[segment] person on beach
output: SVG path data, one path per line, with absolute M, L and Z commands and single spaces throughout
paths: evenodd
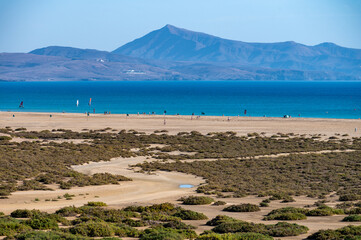
M 164 119 L 164 125 L 166 125 L 166 119 Z

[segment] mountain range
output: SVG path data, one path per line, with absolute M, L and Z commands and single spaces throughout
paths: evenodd
M 28 53 L 0 53 L 0 80 L 11 81 L 49 81 L 82 80 L 361 80 L 361 50 L 342 47 L 332 43 L 324 43 L 313 46 L 309 46 L 290 41 L 277 43 L 250 43 L 224 39 L 203 33 L 191 31 L 167 25 L 162 28 L 149 33 L 110 52 L 90 49 L 82 49 L 67 47 L 52 46 L 34 50 Z

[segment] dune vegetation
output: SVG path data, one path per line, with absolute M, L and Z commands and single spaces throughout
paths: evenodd
M 281 198 L 285 202 L 293 201 L 291 195 L 306 194 L 312 196 L 321 196 L 333 191 L 338 191 L 341 201 L 353 201 L 361 198 L 361 181 L 358 176 L 360 163 L 359 152 L 361 148 L 361 138 L 319 140 L 317 136 L 308 138 L 292 134 L 280 134 L 269 137 L 254 133 L 243 136 L 238 136 L 233 132 L 201 134 L 197 132 L 181 132 L 176 135 L 170 135 L 163 131 L 151 134 L 146 134 L 133 130 L 117 132 L 109 128 L 97 130 L 85 130 L 81 132 L 75 132 L 63 129 L 58 129 L 39 131 L 28 131 L 24 128 L 12 129 L 8 127 L 0 130 L 3 135 L 0 139 L 0 197 L 5 197 L 14 191 L 37 190 L 50 190 L 47 184 L 58 184 L 60 188 L 68 189 L 74 186 L 80 186 L 111 184 L 116 184 L 120 181 L 128 181 L 132 180 L 122 176 L 104 173 L 88 176 L 72 170 L 70 166 L 89 162 L 108 161 L 114 157 L 122 157 L 145 156 L 160 160 L 156 162 L 149 162 L 139 165 L 145 171 L 162 170 L 183 172 L 193 174 L 207 179 L 207 184 L 199 187 L 198 192 L 221 195 L 231 191 L 235 197 L 241 197 L 248 194 L 261 194 Z M 351 152 L 337 152 L 318 154 L 296 154 L 296 153 L 328 150 L 347 150 L 355 150 Z M 264 157 L 255 159 L 253 157 L 281 153 L 295 153 L 290 155 L 270 158 Z M 77 144 L 71 143 L 75 139 L 84 141 Z M 19 142 L 11 140 L 12 138 L 23 139 Z M 203 159 L 220 159 L 215 161 L 207 161 Z M 191 158 L 198 161 L 186 161 Z M 154 148 L 151 144 L 158 144 Z M 177 155 L 170 153 L 177 151 Z

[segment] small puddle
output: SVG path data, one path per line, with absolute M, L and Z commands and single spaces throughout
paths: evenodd
M 178 186 L 180 187 L 178 188 L 192 188 L 195 186 L 193 185 L 187 184 L 183 184 Z

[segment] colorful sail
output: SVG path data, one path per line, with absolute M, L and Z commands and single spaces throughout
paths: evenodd
M 79 100 L 76 101 L 76 105 L 78 108 L 79 104 Z
M 19 106 L 19 108 L 24 108 L 23 102 L 22 100 Z
M 88 105 L 91 106 L 92 97 L 91 99 L 90 97 Z

